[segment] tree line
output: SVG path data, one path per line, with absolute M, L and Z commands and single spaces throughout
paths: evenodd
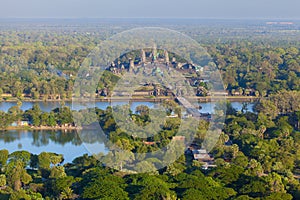
M 7 99 L 13 97 L 21 99 L 25 97 L 33 99 L 56 100 L 72 98 L 73 88 L 75 77 L 81 64 L 87 56 L 100 40 L 97 35 L 91 35 L 88 37 L 83 34 L 74 35 L 70 33 L 65 35 L 55 32 L 50 34 L 38 31 L 13 33 L 9 31 L 4 31 L 0 37 L 3 42 L 0 48 L 0 67 L 1 71 L 0 78 L 0 97 Z M 296 44 L 288 46 L 278 46 L 274 40 L 274 45 L 270 40 L 266 46 L 258 42 L 242 41 L 228 41 L 224 43 L 213 43 L 205 44 L 206 49 L 221 72 L 222 78 L 226 89 L 230 95 L 242 95 L 246 96 L 251 95 L 264 97 L 277 92 L 282 89 L 299 91 L 300 79 L 300 60 L 299 48 Z M 107 72 L 104 78 L 101 79 L 96 90 L 100 91 L 105 89 L 111 91 L 118 78 Z M 122 56 L 121 62 L 129 63 L 127 56 Z

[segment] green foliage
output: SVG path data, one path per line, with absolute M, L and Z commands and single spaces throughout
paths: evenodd
M 7 184 L 6 179 L 6 178 L 5 174 L 0 174 L 0 187 L 6 186 L 6 182 Z
M 213 177 L 218 179 L 223 183 L 226 185 L 229 185 L 234 182 L 238 180 L 241 174 L 242 175 L 244 171 L 244 168 L 243 168 L 233 164 L 229 166 L 231 167 L 222 167 L 214 169 L 210 174 Z
M 26 166 L 28 166 L 30 161 L 31 155 L 29 152 L 25 151 L 18 151 L 11 153 L 9 156 L 9 162 L 13 162 L 20 161 Z
M 51 170 L 49 177 L 50 178 L 62 178 L 66 176 L 67 176 L 65 172 L 65 170 L 63 166 L 54 166 L 56 167 L 52 167 Z
M 96 180 L 92 182 L 91 182 L 86 186 L 84 190 L 83 197 L 87 199 L 98 199 L 107 198 L 112 199 L 125 200 L 129 199 L 128 196 L 127 192 L 126 192 L 115 182 L 106 180 L 104 181 L 100 180 Z
M 227 115 L 223 134 L 212 153 L 215 158 L 216 168 L 200 171 L 200 162 L 181 158 L 176 162 L 158 171 L 147 174 L 128 175 L 104 168 L 101 163 L 94 158 L 87 155 L 74 159 L 73 163 L 61 165 L 64 156 L 45 152 L 35 156 L 28 152 L 20 151 L 10 154 L 5 150 L 0 151 L 0 188 L 0 199 L 154 199 L 241 199 L 284 200 L 299 199 L 300 184 L 298 179 L 300 172 L 300 113 L 299 109 L 300 73 L 300 56 L 298 35 L 288 36 L 282 27 L 273 35 L 259 34 L 261 39 L 255 38 L 251 33 L 236 40 L 238 30 L 234 29 L 234 40 L 226 38 L 220 42 L 215 42 L 218 32 L 226 35 L 226 29 L 222 25 L 221 31 L 215 31 L 211 39 L 204 29 L 205 38 L 202 32 L 194 28 L 182 31 L 189 32 L 195 39 L 202 37 L 201 42 L 205 47 L 220 71 L 226 89 L 230 95 L 268 97 L 259 99 L 255 107 L 256 113 L 249 113 L 244 104 L 242 112 L 237 112 L 229 102 L 223 102 L 216 107 L 218 117 Z M 9 93 L 15 99 L 21 99 L 23 94 L 29 99 L 58 100 L 71 99 L 76 74 L 82 62 L 98 42 L 111 34 L 111 30 L 93 31 L 87 38 L 87 32 L 80 29 L 76 33 L 68 30 L 43 31 L 41 26 L 39 30 L 28 30 L 21 28 L 12 31 L 3 29 L 0 35 L 1 46 L 0 51 L 1 70 L 0 77 L 0 100 Z M 101 125 L 109 139 L 120 148 L 137 153 L 150 152 L 167 145 L 175 134 L 180 124 L 180 119 L 168 119 L 160 133 L 146 140 L 155 144 L 149 146 L 137 137 L 137 133 L 125 133 L 117 128 L 110 108 L 104 111 L 95 109 Z M 17 106 L 13 106 L 7 113 L 0 111 L 0 129 L 6 129 L 14 122 L 28 120 L 36 127 L 41 126 L 74 125 L 73 116 L 75 116 L 76 125 L 88 125 L 95 121 L 89 111 L 80 111 L 72 113 L 70 109 L 63 106 L 50 112 L 44 112 L 36 105 L 30 110 L 22 112 L 20 101 Z M 146 169 L 151 170 L 161 165 L 162 161 L 148 159 L 136 165 L 133 154 L 123 154 L 114 151 L 115 157 L 109 158 L 106 163 L 117 163 L 116 168 L 122 169 L 124 163 L 139 171 Z M 110 96 L 120 77 L 107 70 L 97 83 L 96 90 Z M 150 121 L 148 108 L 141 106 L 132 115 L 133 122 L 144 127 Z M 117 59 L 120 66 L 127 63 L 130 56 L 138 63 L 139 51 L 133 51 Z M 200 143 L 205 137 L 209 122 L 200 122 L 201 126 L 194 141 Z M 174 113 L 180 114 L 177 104 L 167 100 L 164 104 L 168 114 Z M 203 90 L 205 96 L 212 83 L 199 83 L 196 87 Z M 64 134 L 57 138 L 62 141 L 73 141 L 71 136 Z M 76 98 L 86 95 L 83 91 L 75 91 Z M 285 36 L 274 41 L 272 37 L 280 35 L 283 31 Z M 170 160 L 177 152 L 173 152 L 165 157 Z M 90 90 L 90 86 L 83 82 L 84 89 Z M 175 54 L 177 62 L 185 62 Z M 198 78 L 200 73 L 194 73 L 190 76 Z M 224 144 L 228 142 L 233 142 L 232 147 Z M 91 135 L 89 140 L 95 141 Z M 224 157 L 228 158 L 226 163 Z
M 60 199 L 171 199 L 238 199 L 298 199 L 300 184 L 297 178 L 300 171 L 300 137 L 297 131 L 299 121 L 297 108 L 288 108 L 284 114 L 277 112 L 272 114 L 272 108 L 265 107 L 275 103 L 271 102 L 260 104 L 262 110 L 257 109 L 258 113 L 242 112 L 237 112 L 225 101 L 224 103 L 217 106 L 220 111 L 224 105 L 227 109 L 226 124 L 217 144 L 211 153 L 214 157 L 216 166 L 207 170 L 202 169 L 203 163 L 193 160 L 191 155 L 182 156 L 175 162 L 164 168 L 161 160 L 139 156 L 134 157 L 134 153 L 143 153 L 150 152 L 166 145 L 172 140 L 180 123 L 178 119 L 169 119 L 160 133 L 147 139 L 151 145 L 146 145 L 144 141 L 119 129 L 114 121 L 111 108 L 104 111 L 96 108 L 96 114 L 104 128 L 104 133 L 118 148 L 128 150 L 126 154 L 115 149 L 106 156 L 100 155 L 96 158 L 86 155 L 75 159 L 72 163 L 63 165 L 63 155 L 46 152 L 35 155 L 25 151 L 17 151 L 10 154 L 7 150 L 0 150 L 0 162 L 2 169 L 0 173 L 0 186 L 5 188 L 5 194 L 9 194 L 11 198 L 38 199 L 42 198 Z M 42 125 L 46 125 L 51 115 L 56 123 L 73 123 L 70 109 L 64 107 L 56 109 L 49 113 L 42 113 L 37 106 L 29 111 L 25 111 L 24 117 L 32 117 L 36 113 Z M 102 162 L 117 169 L 122 170 L 125 165 L 136 171 L 150 171 L 146 174 L 128 174 L 103 167 Z M 201 120 L 198 132 L 195 137 L 195 143 L 201 142 L 210 123 Z M 147 116 L 148 108 L 140 107 L 138 113 L 131 115 L 142 124 L 146 122 L 143 117 Z M 164 156 L 166 160 L 171 160 L 183 152 L 170 148 L 171 153 Z M 79 116 L 83 119 L 86 113 L 87 119 L 80 123 L 87 125 L 91 120 L 86 111 L 78 111 Z M 74 140 L 69 135 L 59 135 L 59 140 Z M 86 140 L 95 141 L 93 136 L 90 132 Z
M 60 176 L 54 177 L 54 176 L 52 177 L 53 181 L 51 183 L 51 188 L 49 188 L 49 192 L 50 190 L 52 194 L 55 194 L 55 196 L 67 196 L 72 197 L 73 195 L 73 191 L 71 188 L 72 184 L 76 182 L 74 178 L 75 177 L 70 176 L 66 176 L 62 177 Z
M 9 154 L 8 150 L 0 150 L 0 165 L 2 169 L 7 163 L 8 158 Z
M 104 171 L 98 168 L 95 169 L 90 171 L 84 176 L 82 181 L 87 183 L 84 188 L 83 195 L 84 198 L 89 199 L 112 198 L 110 199 L 129 199 L 128 197 L 128 193 L 124 190 L 126 186 L 126 185 L 122 179 L 116 176 L 111 175 Z
M 12 122 L 13 124 L 14 118 L 11 114 L 3 112 L 4 111 L 0 111 L 0 118 L 3 120 L 0 120 L 0 129 L 6 129 Z
M 7 180 L 8 185 L 14 188 L 14 190 L 19 191 L 21 188 L 22 184 L 28 184 L 32 181 L 32 177 L 29 175 L 25 169 L 25 164 L 21 161 L 23 160 L 11 160 L 7 166 L 5 174 L 6 174 Z
M 30 196 L 27 195 L 26 192 L 27 191 L 21 190 L 20 191 L 16 191 L 11 194 L 9 200 L 18 200 L 22 199 L 27 200 L 31 200 Z
M 272 193 L 272 194 L 264 198 L 264 200 L 292 200 L 293 198 L 293 196 L 289 194 L 283 193 Z
M 133 183 L 131 187 L 135 186 L 135 187 L 139 188 L 139 191 L 134 195 L 134 199 L 171 199 L 176 199 L 176 194 L 170 189 L 171 185 L 158 177 L 145 174 L 141 174 L 143 175 L 133 176 L 131 180 Z
M 50 162 L 51 164 L 50 154 L 45 152 L 43 152 L 39 154 L 38 157 L 38 165 L 40 169 L 50 169 Z
M 177 191 L 180 191 L 180 196 L 182 196 L 186 195 L 185 191 L 189 189 L 195 189 L 200 191 L 203 198 L 204 199 L 226 199 L 232 196 L 235 196 L 236 192 L 232 189 L 230 188 L 222 187 L 221 184 L 215 181 L 209 177 L 205 177 L 202 173 L 196 171 L 191 174 L 192 175 L 184 174 L 180 174 L 177 179 L 178 182 Z

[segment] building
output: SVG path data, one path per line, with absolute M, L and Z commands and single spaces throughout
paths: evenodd
M 214 159 L 206 150 L 206 149 L 201 148 L 199 149 L 194 149 L 190 150 L 192 153 L 194 160 L 196 160 L 202 163 L 203 163 L 202 168 L 202 169 L 207 170 L 210 168 L 218 167 L 214 164 Z M 194 147 L 189 147 L 192 148 Z
M 21 121 L 19 122 L 15 122 L 11 124 L 12 127 L 23 126 L 29 126 L 30 124 L 30 122 L 28 121 Z
M 152 90 L 138 90 L 134 91 L 133 97 L 134 96 L 154 96 L 154 91 Z
M 196 150 L 192 150 L 193 155 L 194 159 L 200 161 L 205 162 L 209 162 L 214 160 L 207 152 L 205 149 L 194 149 Z
M 146 145 L 155 145 L 155 142 L 148 142 L 144 141 L 142 142 Z
M 199 145 L 195 144 L 191 144 L 189 148 L 188 148 L 186 152 L 187 154 L 191 154 L 193 156 L 194 160 L 195 160 L 206 163 L 211 164 L 213 164 L 214 160 L 214 159 L 211 154 L 208 153 L 206 149 L 199 147 Z
M 185 136 L 174 136 L 172 140 L 177 141 L 185 141 Z

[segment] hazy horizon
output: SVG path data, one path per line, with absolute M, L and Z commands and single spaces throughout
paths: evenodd
M 77 0 L 55 0 L 51 1 L 29 0 L 25 1 L 21 0 L 1 0 L 0 14 L 0 18 L 14 18 L 21 19 L 25 18 L 34 19 L 49 19 L 53 18 L 58 19 L 122 19 L 122 18 L 129 19 L 246 19 L 261 19 L 300 20 L 300 14 L 298 10 L 300 6 L 300 2 L 294 0 L 278 1 L 266 0 L 262 1 L 256 0 L 251 1 L 229 0 L 225 1 L 221 0 L 193 0 L 181 1 L 177 0 L 169 1 L 150 0 L 152 1 L 136 0 L 125 1 L 121 0 L 113 0 L 109 1 L 103 0 L 89 0 L 85 1 Z
M 202 17 L 204 18 L 198 17 L 200 18 L 182 18 L 156 17 L 158 18 L 150 17 L 0 17 L 0 19 L 7 20 L 44 20 L 42 19 L 48 20 L 46 19 L 53 20 L 86 20 L 84 19 L 91 20 L 139 20 L 143 19 L 148 20 L 195 20 L 218 20 L 223 21 L 221 20 L 227 21 L 231 21 L 229 20 L 236 21 L 256 21 L 254 20 L 261 21 L 271 20 L 278 21 L 300 21 L 300 18 L 208 18 Z

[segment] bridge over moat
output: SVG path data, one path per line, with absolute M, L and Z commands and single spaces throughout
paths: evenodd
M 176 97 L 176 99 L 178 102 L 180 104 L 186 109 L 187 113 L 191 114 L 193 117 L 201 119 L 205 119 L 208 120 L 208 117 L 203 115 L 203 114 L 199 112 L 200 111 L 185 98 L 183 97 Z

